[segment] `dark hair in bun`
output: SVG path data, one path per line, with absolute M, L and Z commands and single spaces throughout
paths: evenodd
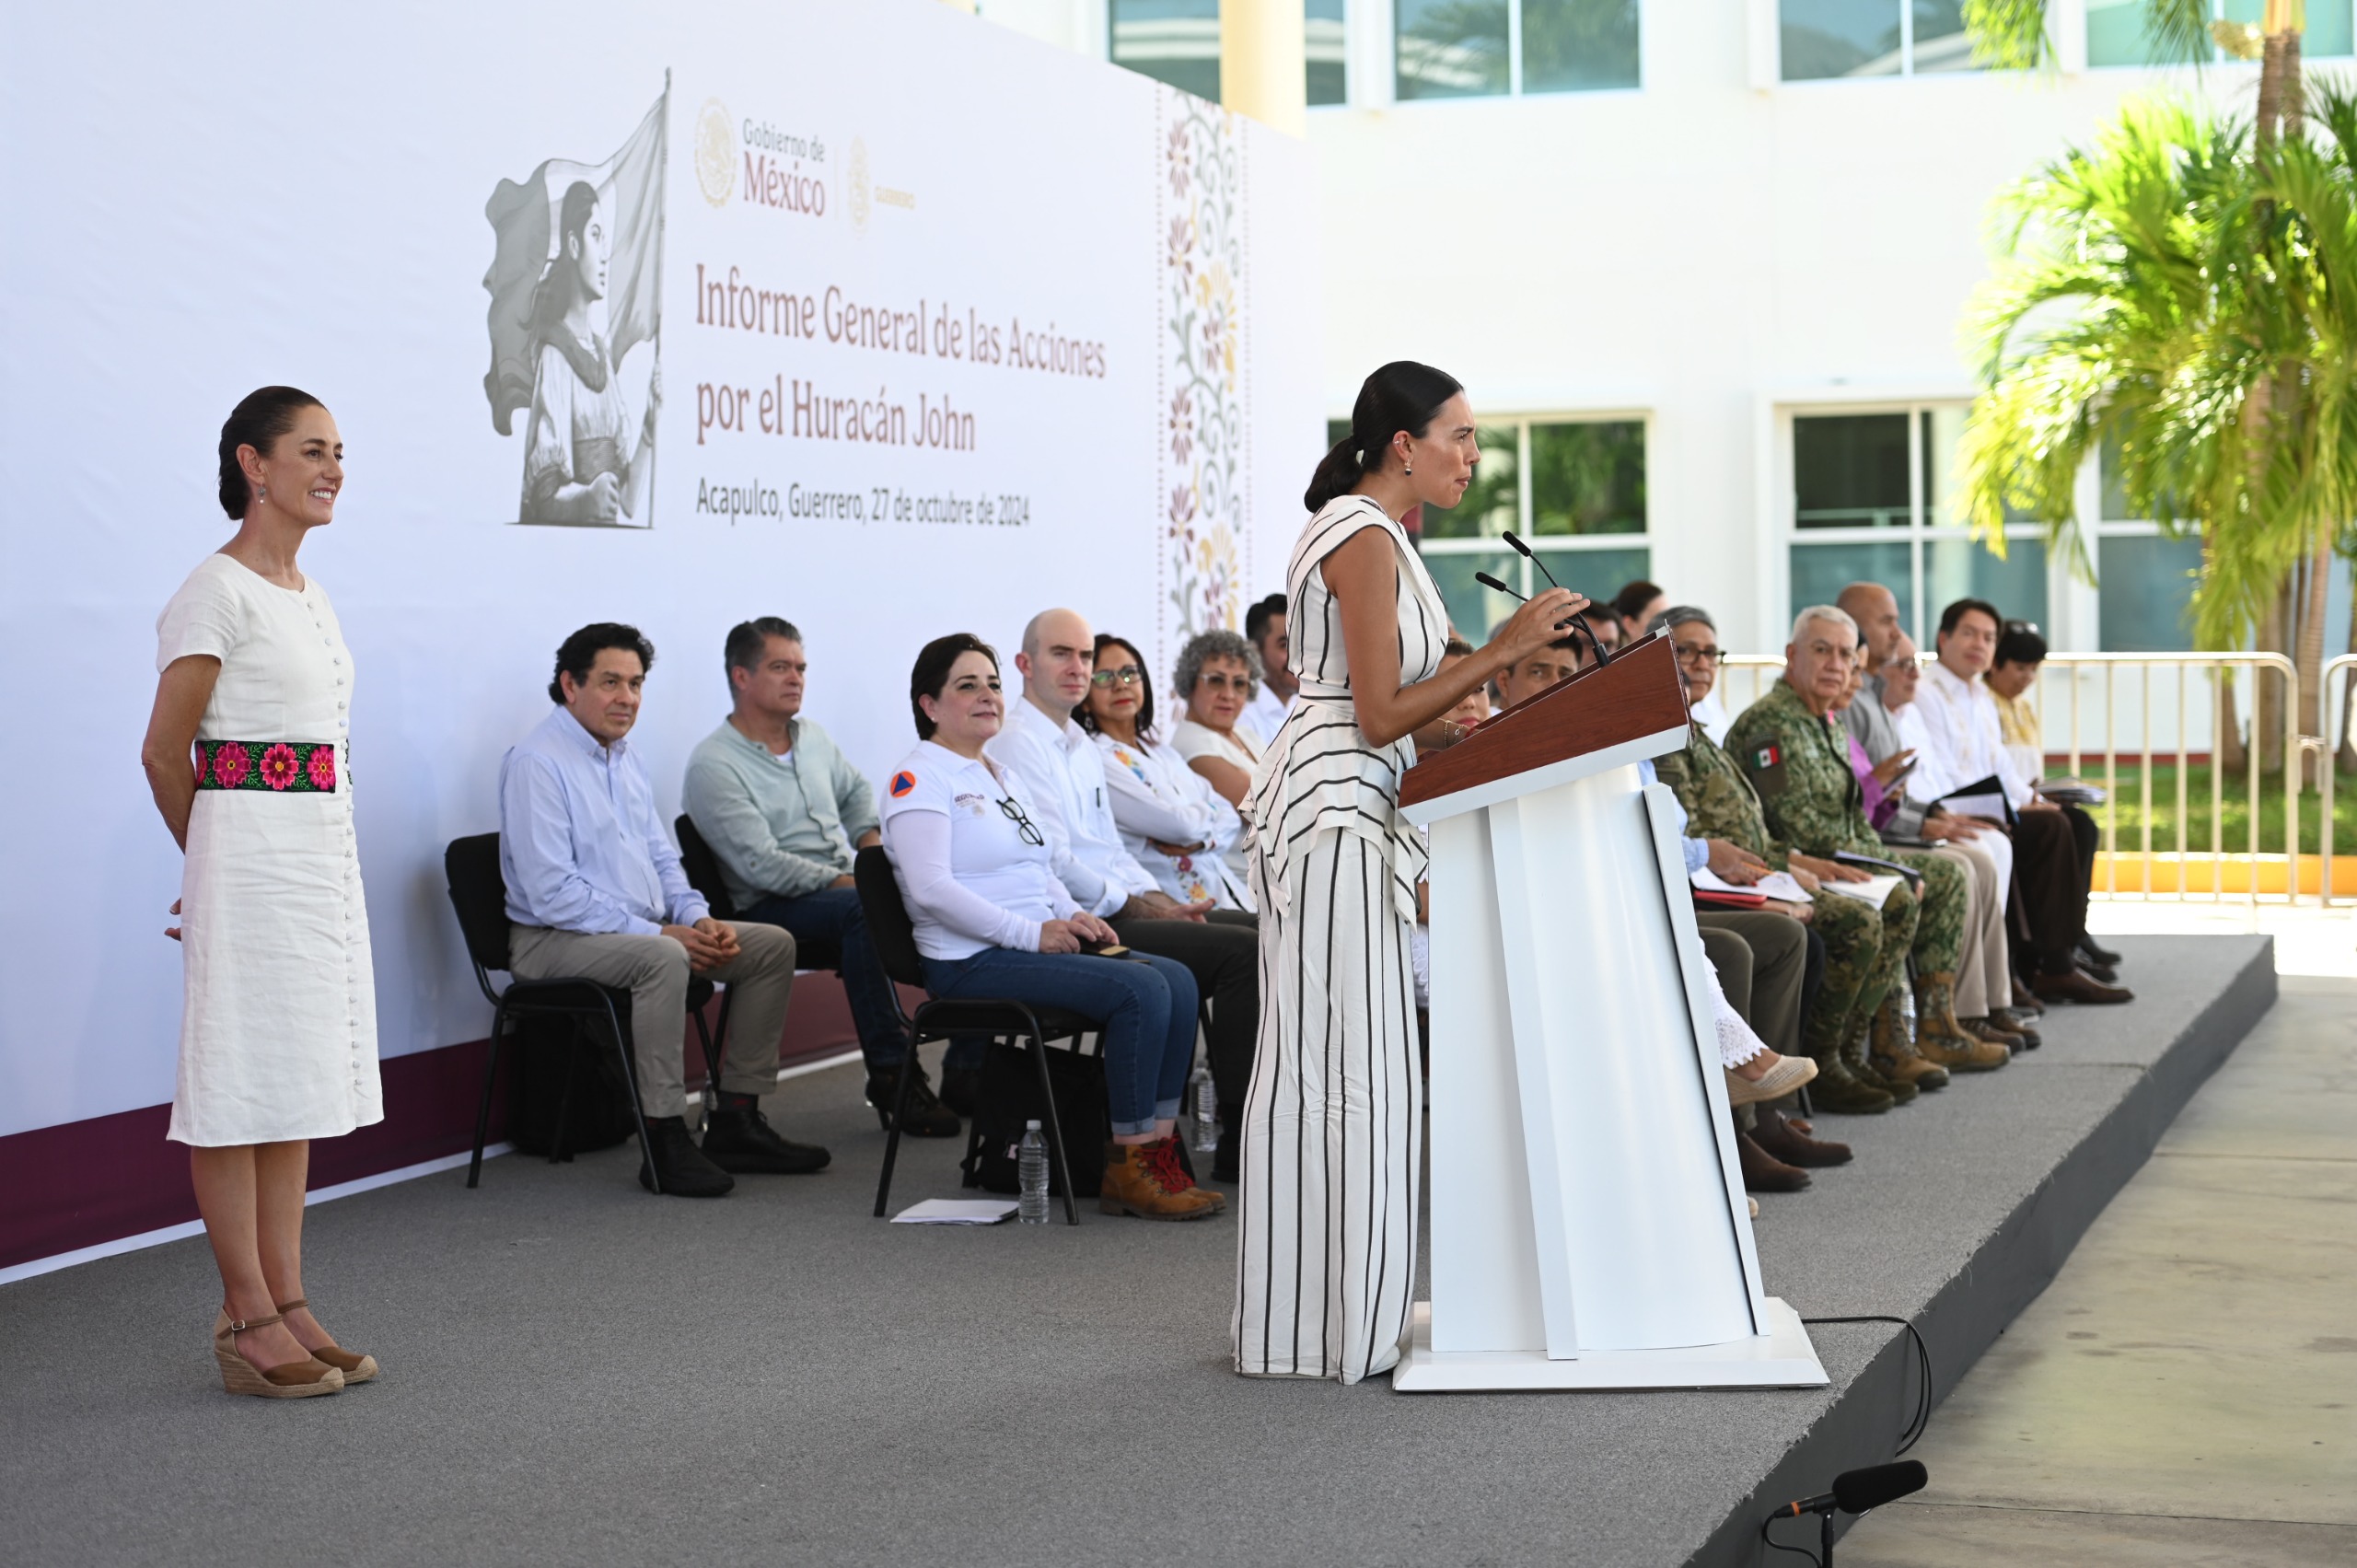
M 1461 384 L 1443 371 L 1416 362 L 1398 361 L 1379 366 L 1364 383 L 1353 408 L 1350 434 L 1335 444 L 1318 463 L 1304 498 L 1306 507 L 1314 514 L 1337 496 L 1350 493 L 1365 475 L 1380 470 L 1393 436 L 1401 431 L 1422 439 L 1441 406 L 1462 390 Z
M 218 499 L 230 520 L 242 521 L 252 501 L 251 490 L 237 456 L 239 446 L 250 446 L 266 456 L 280 438 L 289 432 L 300 412 L 308 407 L 325 407 L 314 396 L 290 386 L 267 386 L 251 392 L 235 407 L 221 431 L 219 445 Z

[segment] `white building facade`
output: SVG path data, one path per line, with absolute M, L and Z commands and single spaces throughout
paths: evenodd
M 1713 611 L 1729 648 L 1779 648 L 1791 611 L 1863 576 L 1889 584 L 1922 642 L 1945 602 L 1971 593 L 2041 627 L 2055 649 L 2128 652 L 2190 646 L 2182 614 L 2199 547 L 2124 516 L 2099 462 L 2083 475 L 2080 514 L 2094 533 L 2101 591 L 2073 580 L 2034 537 L 2014 536 L 2003 561 L 1968 539 L 1951 508 L 1956 443 L 1974 386 L 1958 338 L 1967 299 L 1991 269 L 1984 231 L 1991 199 L 2009 182 L 2092 135 L 2125 95 L 2164 86 L 2247 113 L 2256 66 L 2152 67 L 2136 0 L 2050 0 L 2060 69 L 2030 75 L 1972 70 L 1954 0 L 1307 0 L 1308 134 L 1320 157 L 1328 412 L 1342 419 L 1365 372 L 1393 357 L 1430 361 L 1461 378 L 1485 427 L 1483 481 L 1455 515 L 1428 515 L 1424 547 L 1461 629 L 1477 638 L 1505 607 L 1471 575 L 1529 575 L 1495 536 L 1513 528 L 1544 549 L 1556 577 L 1597 598 L 1639 576 Z M 1217 91 L 1218 0 L 981 0 L 984 17 L 1203 91 Z M 2351 0 L 2310 0 L 2305 55 L 2310 72 L 2351 70 Z M 2256 14 L 2258 0 L 2220 0 L 2221 15 Z

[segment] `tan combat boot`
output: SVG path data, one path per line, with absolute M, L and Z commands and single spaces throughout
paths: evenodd
M 1850 1026 L 1850 1037 L 1843 1045 L 1841 1058 L 1851 1075 L 1863 1084 L 1887 1094 L 1898 1105 L 1908 1104 L 1919 1097 L 1922 1091 L 1918 1085 L 1884 1071 L 1870 1059 L 1870 1040 L 1875 1025 L 1874 1016 L 1867 1016 Z
M 1178 1162 L 1175 1138 L 1165 1138 L 1146 1144 L 1124 1145 L 1109 1142 L 1105 1147 L 1105 1171 L 1098 1199 L 1101 1213 L 1133 1215 L 1156 1220 L 1189 1220 L 1211 1216 L 1225 1209 L 1224 1200 L 1217 1194 L 1194 1187 Z
M 1873 1020 L 1868 1060 L 1884 1078 L 1904 1081 L 1925 1092 L 1946 1086 L 1950 1077 L 1945 1069 L 1922 1056 L 1901 1023 L 1896 994 L 1887 994 Z
M 1986 1072 L 2006 1065 L 2012 1055 L 2005 1046 L 1973 1036 L 1956 1020 L 1953 1008 L 1953 973 L 1934 972 L 1918 976 L 1915 985 L 1919 1023 L 1916 1045 L 1922 1057 L 1952 1072 Z

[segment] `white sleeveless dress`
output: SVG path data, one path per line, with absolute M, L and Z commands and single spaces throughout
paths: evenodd
M 370 946 L 354 826 L 348 738 L 353 663 L 330 601 L 315 579 L 297 591 L 275 586 L 227 555 L 214 553 L 193 571 L 158 619 L 158 671 L 186 655 L 213 655 L 223 666 L 197 732 L 208 773 L 229 787 L 198 789 L 188 825 L 181 898 L 185 992 L 177 1088 L 167 1138 L 192 1145 L 218 1146 L 333 1137 L 382 1120 Z
M 1399 526 L 1365 497 L 1343 496 L 1320 510 L 1305 529 L 1287 571 L 1292 666 L 1302 692 L 1255 772 L 1244 812 L 1253 826 L 1251 879 L 1260 908 L 1261 1016 L 1242 1131 L 1238 1289 L 1232 1330 L 1236 1369 L 1247 1375 L 1329 1376 L 1352 1384 L 1398 1362 L 1414 1280 L 1422 1107 L 1411 948 L 1418 885 L 1427 853 L 1397 807 L 1399 775 L 1416 760 L 1412 740 L 1375 747 L 1355 725 L 1338 607 L 1318 568 L 1332 551 L 1364 528 L 1381 528 L 1394 543 L 1402 680 L 1411 684 L 1437 672 L 1449 630 L 1442 598 Z

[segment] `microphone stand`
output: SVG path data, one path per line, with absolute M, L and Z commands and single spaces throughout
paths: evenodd
M 1532 563 L 1553 587 L 1562 587 L 1532 549 L 1515 532 L 1506 529 L 1502 537 L 1508 545 Z M 1586 636 L 1599 668 L 1608 663 L 1610 656 L 1603 649 L 1600 641 L 1582 612 L 1574 611 L 1571 619 Z

